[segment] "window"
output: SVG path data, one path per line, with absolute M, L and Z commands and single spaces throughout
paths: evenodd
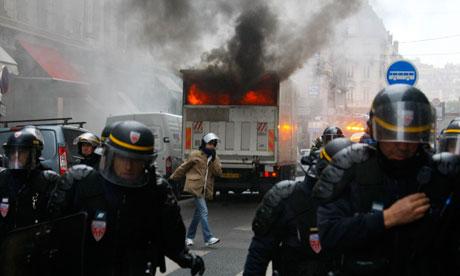
M 48 0 L 44 0 L 42 1 L 44 2 L 37 6 L 37 23 L 40 28 L 44 29 L 48 29 L 48 18 L 50 1 Z
M 94 25 L 95 17 L 94 13 L 95 7 L 95 1 L 91 0 L 85 0 L 84 6 L 85 16 L 84 22 L 85 24 L 85 31 L 87 35 L 93 37 L 95 33 Z
M 354 98 L 354 90 L 353 88 L 349 88 L 349 89 L 346 95 L 347 95 L 347 101 L 349 102 L 353 102 Z
M 12 18 L 16 18 L 17 16 L 17 1 L 15 0 L 4 0 L 4 8 L 6 12 L 6 15 Z
M 3 16 L 7 15 L 6 7 L 6 3 L 4 2 L 7 0 L 0 0 L 0 15 Z
M 370 69 L 371 71 L 370 67 L 372 66 L 368 65 L 365 65 L 363 69 L 365 71 L 363 72 L 364 78 L 369 79 L 370 77 Z
M 30 11 L 29 4 L 30 1 L 28 0 L 17 0 L 17 10 L 18 20 L 25 23 L 29 23 L 30 16 L 29 11 Z
M 79 130 L 63 128 L 63 132 L 66 145 L 69 153 L 67 158 L 69 163 L 72 164 L 76 163 L 76 159 L 75 157 L 79 156 L 78 149 L 77 145 L 74 145 L 74 140 L 84 132 Z
M 83 31 L 83 27 L 84 11 L 85 13 L 84 6 L 84 2 L 81 0 L 75 1 L 77 0 L 67 0 L 65 3 L 65 10 L 68 15 L 67 18 L 67 22 L 68 26 L 66 31 L 74 38 L 81 39 Z
M 347 77 L 349 78 L 353 78 L 354 73 L 353 71 L 353 67 L 351 64 L 348 68 L 347 73 Z

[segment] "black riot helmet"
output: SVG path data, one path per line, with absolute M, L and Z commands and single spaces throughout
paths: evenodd
M 347 148 L 353 144 L 351 140 L 346 138 L 340 137 L 342 138 L 337 138 L 328 143 L 326 146 L 322 147 L 321 151 L 320 152 L 320 157 L 316 166 L 317 171 L 318 175 L 319 176 L 322 172 L 332 160 L 335 154 L 336 154 L 343 149 Z
M 154 151 L 154 136 L 150 129 L 141 123 L 134 121 L 124 121 L 115 125 L 108 137 L 104 143 L 104 147 L 100 164 L 100 171 L 104 178 L 114 184 L 127 187 L 140 187 L 146 185 L 148 180 L 148 176 L 145 172 L 154 160 L 155 156 Z M 124 176 L 117 172 L 115 166 L 115 162 L 127 162 L 131 165 L 137 165 L 142 164 L 142 173 L 137 175 L 132 175 L 128 174 Z
M 26 127 L 21 130 L 13 133 L 9 137 L 7 141 L 3 146 L 5 153 L 5 158 L 4 162 L 7 168 L 14 170 L 32 170 L 36 168 L 40 163 L 39 158 L 43 149 L 44 144 L 42 135 L 40 131 L 34 127 Z
M 328 126 L 323 132 L 322 136 L 321 136 L 323 144 L 324 145 L 325 145 L 334 139 L 342 137 L 344 137 L 342 130 L 339 127 L 335 126 Z
M 387 87 L 377 94 L 372 104 L 370 116 L 372 127 L 372 138 L 378 142 L 396 142 L 419 143 L 431 143 L 433 140 L 435 125 L 435 112 L 427 98 L 422 91 L 412 86 L 401 84 L 395 84 Z
M 73 142 L 74 145 L 77 145 L 79 155 L 83 155 L 82 150 L 82 145 L 84 144 L 88 144 L 92 146 L 94 151 L 99 145 L 100 147 L 100 139 L 94 134 L 89 132 L 85 132 L 87 133 L 84 133 L 75 138 Z
M 103 144 L 107 138 L 108 138 L 110 134 L 112 129 L 113 129 L 115 125 L 119 123 L 120 122 L 115 122 L 105 125 L 101 133 L 100 139 Z
M 443 129 L 439 138 L 439 146 L 438 151 L 441 152 L 449 152 L 455 154 L 460 155 L 460 118 L 455 118 L 455 119 L 451 121 L 447 127 L 444 130 Z

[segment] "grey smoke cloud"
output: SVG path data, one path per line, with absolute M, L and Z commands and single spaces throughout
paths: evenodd
M 217 0 L 213 1 L 199 0 L 192 1 L 184 0 L 130 0 L 124 2 L 122 10 L 127 17 L 140 16 L 140 31 L 138 38 L 142 45 L 147 46 L 158 59 L 176 70 L 182 68 L 197 57 L 201 57 L 201 63 L 196 65 L 197 68 L 205 68 L 212 71 L 230 73 L 238 80 L 244 83 L 248 83 L 257 78 L 266 71 L 276 71 L 281 79 L 286 79 L 297 70 L 313 55 L 323 48 L 333 36 L 335 25 L 358 10 L 362 0 L 344 0 L 316 1 L 316 5 L 311 4 L 311 10 L 316 9 L 313 13 L 306 12 L 305 19 L 294 18 L 286 20 L 286 16 L 276 1 L 231 1 Z M 206 50 L 203 39 L 216 33 L 224 26 L 234 25 L 233 31 L 229 35 L 229 39 L 216 49 Z M 291 4 L 299 4 L 299 2 L 287 1 L 286 5 Z M 320 2 L 322 6 L 318 9 Z
M 216 1 L 198 0 L 193 1 L 185 0 L 125 0 L 120 4 L 119 9 L 120 18 L 126 21 L 128 26 L 132 33 L 131 38 L 131 43 L 149 49 L 152 56 L 164 65 L 178 69 L 192 60 L 199 58 L 204 49 L 204 44 L 203 39 L 208 36 L 218 32 L 220 26 L 230 22 L 235 13 L 238 12 L 241 0 L 234 1 L 214 0 Z
M 334 27 L 341 21 L 359 10 L 361 4 L 361 0 L 337 0 L 329 3 L 311 17 L 305 25 L 288 33 L 281 32 L 277 39 L 278 43 L 273 44 L 277 46 L 272 51 L 273 57 L 270 64 L 278 73 L 282 79 L 286 79 L 299 68 L 301 68 L 305 61 L 324 47 L 332 37 L 334 33 Z

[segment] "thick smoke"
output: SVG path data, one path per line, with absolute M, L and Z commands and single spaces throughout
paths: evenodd
M 359 10 L 361 4 L 361 0 L 336 0 L 326 5 L 318 12 L 313 15 L 308 21 L 306 25 L 302 26 L 297 30 L 294 30 L 288 33 L 282 33 L 277 39 L 276 47 L 273 51 L 273 58 L 270 65 L 277 71 L 281 79 L 286 79 L 299 68 L 314 54 L 321 50 L 332 37 L 335 25 L 341 21 Z
M 218 69 L 225 72 L 229 72 L 244 83 L 248 83 L 258 78 L 267 71 L 275 71 L 282 80 L 286 79 L 298 69 L 314 54 L 321 50 L 333 35 L 334 26 L 360 8 L 360 0 L 337 0 L 326 5 L 311 17 L 303 24 L 293 24 L 292 22 L 282 25 L 276 13 L 266 4 L 262 3 L 253 8 L 243 12 L 236 21 L 235 34 L 227 44 L 204 55 L 203 62 L 210 69 Z
M 289 20 L 279 20 L 288 18 L 283 12 L 282 5 L 276 6 L 274 1 L 233 1 L 217 0 L 213 1 L 201 0 L 190 1 L 186 0 L 128 0 L 123 6 L 121 14 L 127 18 L 140 16 L 141 26 L 134 31 L 142 45 L 148 46 L 158 61 L 176 70 L 190 65 L 190 61 L 197 61 L 197 57 L 201 57 L 201 63 L 195 67 L 202 69 L 206 68 L 208 72 L 230 74 L 237 80 L 247 84 L 267 71 L 276 71 L 282 80 L 286 79 L 298 69 L 314 54 L 323 48 L 333 35 L 335 25 L 358 10 L 362 0 L 335 0 L 310 2 L 311 9 L 321 6 L 313 14 L 309 9 L 304 12 L 306 16 Z M 206 38 L 219 36 L 220 31 L 231 25 L 235 22 L 229 37 L 223 45 L 212 50 L 206 50 Z M 288 1 L 284 5 L 294 5 L 301 9 L 306 7 L 302 2 Z
M 272 13 L 267 5 L 260 5 L 241 14 L 236 21 L 235 34 L 230 40 L 227 45 L 221 48 L 215 49 L 203 56 L 203 61 L 208 65 L 208 69 L 213 70 L 218 70 L 224 73 L 229 73 L 235 77 L 239 81 L 245 84 L 257 79 L 266 71 L 267 51 L 267 45 L 278 28 L 276 16 Z
M 198 59 L 203 51 L 206 37 L 217 34 L 220 27 L 231 21 L 231 19 L 238 10 L 240 0 L 236 1 L 214 0 L 216 1 L 198 0 L 193 1 L 185 0 L 124 0 L 119 8 L 120 19 L 127 21 L 128 29 L 132 31 L 131 42 L 137 46 L 147 48 L 158 63 L 178 70 L 182 66 Z

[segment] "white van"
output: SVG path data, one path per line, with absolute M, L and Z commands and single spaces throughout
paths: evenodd
M 135 114 L 117 115 L 108 117 L 106 123 L 109 124 L 114 122 L 130 120 L 141 122 L 151 129 L 155 138 L 155 150 L 158 156 L 156 160 L 158 173 L 163 176 L 169 177 L 172 173 L 181 163 L 181 138 L 182 116 L 159 112 L 154 112 L 152 113 L 143 113 Z

